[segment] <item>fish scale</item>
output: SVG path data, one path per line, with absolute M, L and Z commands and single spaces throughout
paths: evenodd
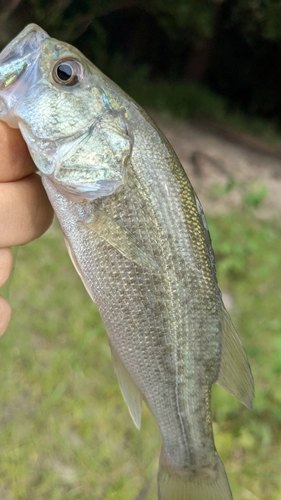
M 178 276 L 182 273 L 181 266 L 177 267 L 177 260 L 174 256 L 179 255 L 172 249 L 167 249 L 167 241 L 160 245 L 166 249 L 161 259 L 169 261 L 169 273 L 166 277 L 166 286 L 169 291 L 164 298 L 169 315 L 161 323 L 157 309 L 148 318 L 146 309 L 159 294 L 158 288 L 163 286 L 163 278 L 151 276 L 147 272 L 137 268 L 128 261 L 122 262 L 119 254 L 110 256 L 107 260 L 114 263 L 118 257 L 119 264 L 118 281 L 112 281 L 111 269 L 107 269 L 108 279 L 106 284 L 106 266 L 102 267 L 102 275 L 103 287 L 107 294 L 110 287 L 110 295 L 98 299 L 94 297 L 95 283 L 91 284 L 94 300 L 101 304 L 100 311 L 106 325 L 108 334 L 113 344 L 119 351 L 120 356 L 141 389 L 145 386 L 150 386 L 153 375 L 143 381 L 142 360 L 139 356 L 139 347 L 142 346 L 141 352 L 146 359 L 145 365 L 151 365 L 154 361 L 154 353 L 146 349 L 143 340 L 147 331 L 155 338 L 155 343 L 159 345 L 158 330 L 170 340 L 165 347 L 170 348 L 172 357 L 177 361 L 170 365 L 175 367 L 175 376 L 179 383 L 180 379 L 189 378 L 188 364 L 180 360 L 183 352 L 183 342 L 187 343 L 188 332 L 186 323 L 190 323 L 191 313 L 187 318 L 182 309 L 185 305 L 185 296 L 181 292 L 183 285 L 179 286 L 179 277 L 174 275 L 176 268 Z M 139 191 L 134 185 L 134 175 L 132 179 L 128 179 L 126 189 L 132 195 L 123 195 L 120 204 L 120 198 L 117 194 L 109 201 L 101 203 L 103 210 L 114 219 L 118 218 L 125 226 L 143 241 L 147 241 L 147 234 L 141 234 L 140 229 L 143 225 L 138 223 L 138 227 L 136 232 L 136 219 L 130 228 L 130 219 L 127 214 L 133 212 L 138 212 L 137 208 L 141 197 Z M 127 342 L 131 343 L 133 339 L 129 339 L 128 334 L 134 330 L 139 334 L 134 339 L 133 346 L 136 345 L 137 359 L 130 355 L 130 361 L 127 360 Z M 166 226 L 170 211 L 175 216 L 174 210 L 180 211 L 177 204 L 171 209 L 165 202 L 165 211 L 160 209 L 161 217 L 161 226 Z M 95 259 L 102 261 L 110 253 L 116 253 L 115 249 L 100 250 L 95 252 Z M 158 413 L 154 408 L 155 394 L 150 395 L 146 387 L 145 394 L 150 407 L 154 414 Z M 175 402 L 176 413 L 179 413 L 179 407 L 183 405 L 182 414 L 186 405 L 186 397 L 179 401 L 181 397 L 179 393 Z M 161 414 L 157 415 L 158 424 L 163 419 L 162 429 L 166 426 L 163 417 L 163 400 L 159 406 Z M 179 234 L 178 221 L 176 234 L 177 239 L 171 234 L 171 241 L 174 246 L 178 245 Z M 187 434 L 180 417 L 178 422 L 181 434 Z M 171 417 L 169 417 L 168 426 L 168 431 L 162 430 L 164 436 L 170 437 L 170 423 Z M 99 275 L 97 262 L 94 262 L 94 274 L 97 280 Z M 197 391 L 194 386 L 193 392 L 189 390 L 188 397 L 194 399 Z M 153 297 L 147 297 L 147 280 L 149 283 Z M 191 332 L 190 345 L 194 344 L 193 339 L 194 328 L 188 327 Z M 154 240 L 154 246 L 159 247 L 160 240 L 158 234 Z M 136 287 L 136 276 L 145 282 L 142 288 L 138 282 Z M 138 381 L 140 375 L 136 372 L 136 366 L 140 366 L 142 380 Z M 85 254 L 84 258 L 86 262 L 92 262 L 91 256 Z M 171 448 L 176 449 L 178 454 L 178 444 L 171 443 Z M 118 313 L 121 307 L 122 317 L 118 322 Z M 86 245 L 91 251 L 93 247 L 94 242 Z M 189 282 L 189 275 L 183 275 L 185 281 Z M 67 238 L 72 241 L 71 235 L 64 232 Z M 162 369 L 162 376 L 167 376 L 167 371 Z M 183 453 L 189 453 L 189 449 L 184 448 Z M 93 235 L 90 231 L 88 237 L 92 239 Z M 155 388 L 160 385 L 154 380 Z M 127 279 L 130 272 L 133 278 Z M 156 319 L 157 326 L 151 322 Z M 147 167 L 144 163 L 144 175 Z M 153 216 L 159 219 L 158 213 Z M 183 225 L 181 233 L 186 229 Z M 157 289 L 155 281 L 159 282 Z M 181 301 L 184 301 L 183 307 L 181 307 Z M 127 204 L 133 208 L 129 210 Z M 163 161 L 160 156 L 159 163 Z M 197 314 L 195 314 L 195 322 L 197 319 Z M 198 442 L 197 432 L 195 438 Z M 174 392 L 174 387 L 169 388 Z M 154 230 L 150 226 L 150 232 Z M 206 439 L 204 434 L 202 440 Z M 186 219 L 182 215 L 182 220 Z M 84 273 L 88 273 L 85 268 Z M 173 421 L 175 426 L 175 417 Z M 196 407 L 192 413 L 196 411 Z
M 253 380 L 245 352 L 223 304 L 216 278 L 213 249 L 203 211 L 184 170 L 167 140 L 150 118 L 136 103 L 104 75 L 74 47 L 51 38 L 38 26 L 29 24 L 0 54 L 0 118 L 12 126 L 19 127 L 42 177 L 43 184 L 60 222 L 71 259 L 89 294 L 98 306 L 106 327 L 115 370 L 121 390 L 134 423 L 140 429 L 142 400 L 146 402 L 159 426 L 163 441 L 158 474 L 158 500 L 230 500 L 232 496 L 225 471 L 215 448 L 212 431 L 211 402 L 211 385 L 217 382 L 250 408 L 253 397 Z M 59 64 L 68 65 L 66 80 L 60 80 Z

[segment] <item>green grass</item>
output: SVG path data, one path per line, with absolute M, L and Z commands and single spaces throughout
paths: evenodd
M 0 437 L 1 444 L 0 465 L 0 498 L 10 500 L 109 499 L 134 498 L 151 481 L 155 483 L 159 446 L 158 430 L 148 411 L 144 410 L 142 435 L 135 429 L 120 394 L 112 366 L 104 329 L 98 313 L 84 289 L 69 260 L 59 231 L 56 225 L 40 240 L 19 249 L 16 268 L 10 288 L 10 296 L 14 311 L 13 319 L 8 332 L 1 340 Z
M 230 214 L 211 219 L 210 225 L 217 256 L 219 280 L 222 288 L 231 292 L 234 297 L 235 309 L 232 315 L 250 359 L 256 386 L 256 396 L 252 413 L 243 408 L 230 396 L 220 390 L 214 393 L 214 418 L 216 422 L 217 446 L 222 449 L 230 479 L 232 483 L 235 498 L 250 498 L 281 500 L 281 479 L 279 473 L 281 466 L 280 448 L 281 444 L 281 331 L 280 296 L 281 268 L 280 264 L 281 246 L 280 227 L 271 223 L 262 223 L 255 220 L 252 210 L 245 210 L 244 214 Z M 247 496 L 246 490 L 251 492 L 257 496 Z
M 143 412 L 142 429 L 139 433 L 133 425 L 119 390 L 113 370 L 104 329 L 98 313 L 84 289 L 69 260 L 56 223 L 42 239 L 19 249 L 15 271 L 10 288 L 10 298 L 13 308 L 13 317 L 9 330 L 0 340 L 1 372 L 0 399 L 0 499 L 8 500 L 156 500 L 156 480 L 160 438 L 155 422 L 146 407 Z M 256 222 L 251 208 L 245 208 L 244 212 L 209 218 L 218 264 L 218 273 L 221 287 L 234 297 L 235 306 L 232 316 L 249 355 L 256 383 L 256 397 L 253 411 L 249 411 L 219 387 L 214 387 L 213 397 L 214 427 L 217 447 L 226 467 L 236 500 L 281 500 L 281 432 L 281 326 L 280 303 L 281 261 L 281 236 L 274 224 Z

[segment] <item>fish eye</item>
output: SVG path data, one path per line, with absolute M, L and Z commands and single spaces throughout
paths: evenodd
M 80 82 L 83 78 L 83 68 L 81 64 L 77 61 L 73 60 L 62 60 L 57 62 L 53 68 L 52 72 L 52 76 L 55 82 L 67 86 L 72 86 Z

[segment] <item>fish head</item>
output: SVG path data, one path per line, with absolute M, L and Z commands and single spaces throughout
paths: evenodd
M 30 24 L 0 53 L 0 119 L 7 122 L 10 126 L 19 128 L 29 148 L 31 154 L 39 170 L 50 178 L 66 196 L 91 199 L 109 195 L 122 186 L 124 180 L 126 164 L 131 152 L 133 135 L 129 134 L 125 108 L 116 103 L 116 91 L 113 84 L 79 51 L 70 45 L 52 38 L 36 24 Z

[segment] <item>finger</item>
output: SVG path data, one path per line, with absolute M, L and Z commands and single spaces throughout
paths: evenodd
M 4 249 L 0 249 L 0 288 L 5 284 L 8 279 L 11 272 L 12 271 L 13 259 L 11 250 L 8 248 L 2 248 Z
M 53 216 L 53 212 L 45 191 L 42 185 L 40 176 L 36 174 L 32 174 L 27 177 L 15 182 L 0 184 L 0 205 L 1 209 L 0 226 L 0 248 L 6 248 L 11 246 L 24 244 L 42 235 L 51 224 Z
M 17 180 L 30 174 L 36 170 L 36 168 L 30 156 L 27 146 L 23 139 L 19 130 L 8 127 L 4 122 L 0 122 L 0 143 L 1 159 L 0 182 L 8 182 Z
M 11 316 L 11 308 L 8 302 L 1 296 L 0 297 L 0 335 L 2 335 L 4 333 L 8 326 Z

